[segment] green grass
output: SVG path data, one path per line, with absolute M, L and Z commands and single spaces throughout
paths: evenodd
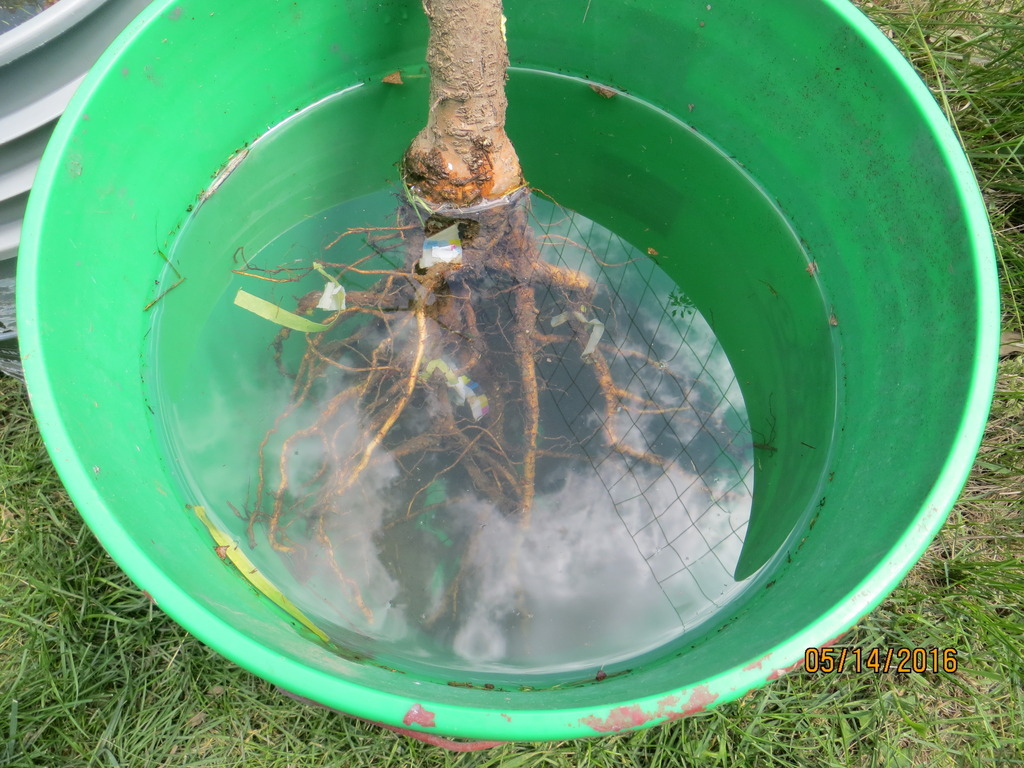
M 586 741 L 512 745 L 466 756 L 447 753 L 351 719 L 295 703 L 206 648 L 162 614 L 113 564 L 76 513 L 56 477 L 32 420 L 22 385 L 7 378 L 0 385 L 0 766 L 55 768 L 130 766 L 545 766 L 1024 766 L 1024 664 L 1022 660 L 1024 573 L 1024 360 L 1005 359 L 985 441 L 963 497 L 930 549 L 890 598 L 855 627 L 847 642 L 866 647 L 952 646 L 960 651 L 961 670 L 953 675 L 794 674 L 709 713 L 645 731 Z M 1021 333 L 1024 304 L 1024 10 L 1021 3 L 906 0 L 864 6 L 914 63 L 956 125 L 984 192 L 996 234 L 1003 284 L 1005 331 Z

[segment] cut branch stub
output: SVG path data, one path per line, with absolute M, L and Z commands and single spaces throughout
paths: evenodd
M 464 207 L 503 197 L 523 185 L 522 171 L 515 150 L 504 130 L 506 106 L 505 83 L 507 76 L 508 56 L 504 33 L 501 0 L 423 0 L 430 26 L 427 60 L 430 70 L 430 105 L 427 124 L 412 142 L 403 159 L 403 174 L 406 185 L 418 196 L 431 204 Z

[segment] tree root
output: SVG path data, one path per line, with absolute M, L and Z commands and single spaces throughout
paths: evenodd
M 370 256 L 347 264 L 320 263 L 335 270 L 343 283 L 373 275 L 377 282 L 367 289 L 347 291 L 347 307 L 333 314 L 330 331 L 309 335 L 293 372 L 285 362 L 284 348 L 292 332 L 283 329 L 272 344 L 276 364 L 293 381 L 290 400 L 260 443 L 258 489 L 250 526 L 263 525 L 273 548 L 292 557 L 305 557 L 296 540 L 307 540 L 319 547 L 351 602 L 371 624 L 374 616 L 337 549 L 346 539 L 343 520 L 375 496 L 408 521 L 420 514 L 433 487 L 466 489 L 526 530 L 536 503 L 541 466 L 546 479 L 592 462 L 569 423 L 560 427 L 543 416 L 572 387 L 596 390 L 594 440 L 626 461 L 665 471 L 679 453 L 664 455 L 628 442 L 617 426 L 621 420 L 656 414 L 670 419 L 685 406 L 667 406 L 618 383 L 612 362 L 632 355 L 633 363 L 662 370 L 650 353 L 624 351 L 606 340 L 593 341 L 594 323 L 602 302 L 599 287 L 587 275 L 543 260 L 523 202 L 517 209 L 484 213 L 464 238 L 462 263 L 417 267 L 425 237 L 450 224 L 450 220 L 428 220 L 426 230 L 416 224 L 412 209 L 402 209 L 396 227 L 351 229 L 341 236 L 366 235 L 376 255 L 402 247 L 405 265 L 394 269 L 371 268 Z M 572 384 L 558 384 L 539 375 L 538 362 L 558 357 L 575 361 Z M 432 619 L 456 609 L 459 586 L 456 582 Z M 297 312 L 310 312 L 320 291 L 299 298 Z M 289 527 L 304 524 L 305 534 L 289 536 Z M 462 568 L 454 581 L 467 578 Z

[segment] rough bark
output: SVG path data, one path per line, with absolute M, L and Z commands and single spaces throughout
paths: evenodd
M 500 198 L 523 185 L 522 171 L 515 151 L 504 130 L 506 108 L 505 83 L 507 76 L 508 56 L 504 33 L 501 0 L 424 0 L 424 8 L 431 23 L 427 59 L 430 71 L 430 105 L 427 124 L 415 138 L 404 156 L 403 173 L 406 184 L 417 195 L 433 205 L 447 204 L 462 207 Z

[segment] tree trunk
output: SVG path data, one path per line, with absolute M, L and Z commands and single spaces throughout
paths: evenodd
M 431 204 L 464 207 L 503 197 L 524 184 L 518 157 L 504 130 L 507 101 L 504 88 L 507 76 L 508 56 L 504 33 L 501 0 L 423 0 L 430 25 L 427 59 L 430 71 L 430 106 L 427 124 L 412 142 L 403 159 L 403 177 L 410 190 Z

